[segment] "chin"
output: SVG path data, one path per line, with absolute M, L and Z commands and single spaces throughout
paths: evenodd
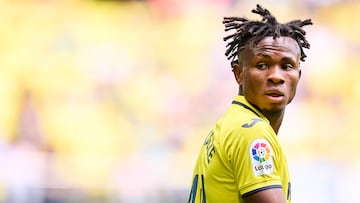
M 286 105 L 282 104 L 271 104 L 265 108 L 263 108 L 263 111 L 276 113 L 281 112 L 285 110 Z

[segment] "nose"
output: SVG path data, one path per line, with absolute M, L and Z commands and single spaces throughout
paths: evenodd
M 269 69 L 267 70 L 269 70 L 268 81 L 274 84 L 283 84 L 285 82 L 283 72 L 282 68 L 278 66 L 274 66 Z

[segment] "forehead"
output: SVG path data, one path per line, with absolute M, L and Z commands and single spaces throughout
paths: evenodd
M 274 54 L 281 55 L 284 57 L 293 58 L 294 60 L 298 60 L 300 56 L 300 50 L 299 46 L 295 40 L 293 38 L 289 37 L 281 37 L 277 38 L 269 37 L 265 37 L 254 46 L 246 48 L 244 52 L 251 52 L 247 54 L 249 54 L 256 55 L 254 56 L 263 55 L 272 55 Z

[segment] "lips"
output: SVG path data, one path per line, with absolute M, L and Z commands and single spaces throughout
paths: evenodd
M 266 95 L 274 97 L 279 97 L 284 96 L 284 93 L 279 90 L 269 90 L 265 92 L 265 96 Z
M 284 93 L 282 91 L 278 90 L 267 90 L 269 91 L 265 91 L 265 96 L 267 100 L 271 103 L 282 103 L 284 98 Z

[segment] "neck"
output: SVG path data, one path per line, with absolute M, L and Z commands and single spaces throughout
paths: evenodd
M 280 110 L 282 111 L 275 112 L 271 112 L 263 111 L 262 113 L 267 117 L 269 121 L 271 126 L 277 135 L 282 123 L 283 118 L 284 114 L 284 110 Z

